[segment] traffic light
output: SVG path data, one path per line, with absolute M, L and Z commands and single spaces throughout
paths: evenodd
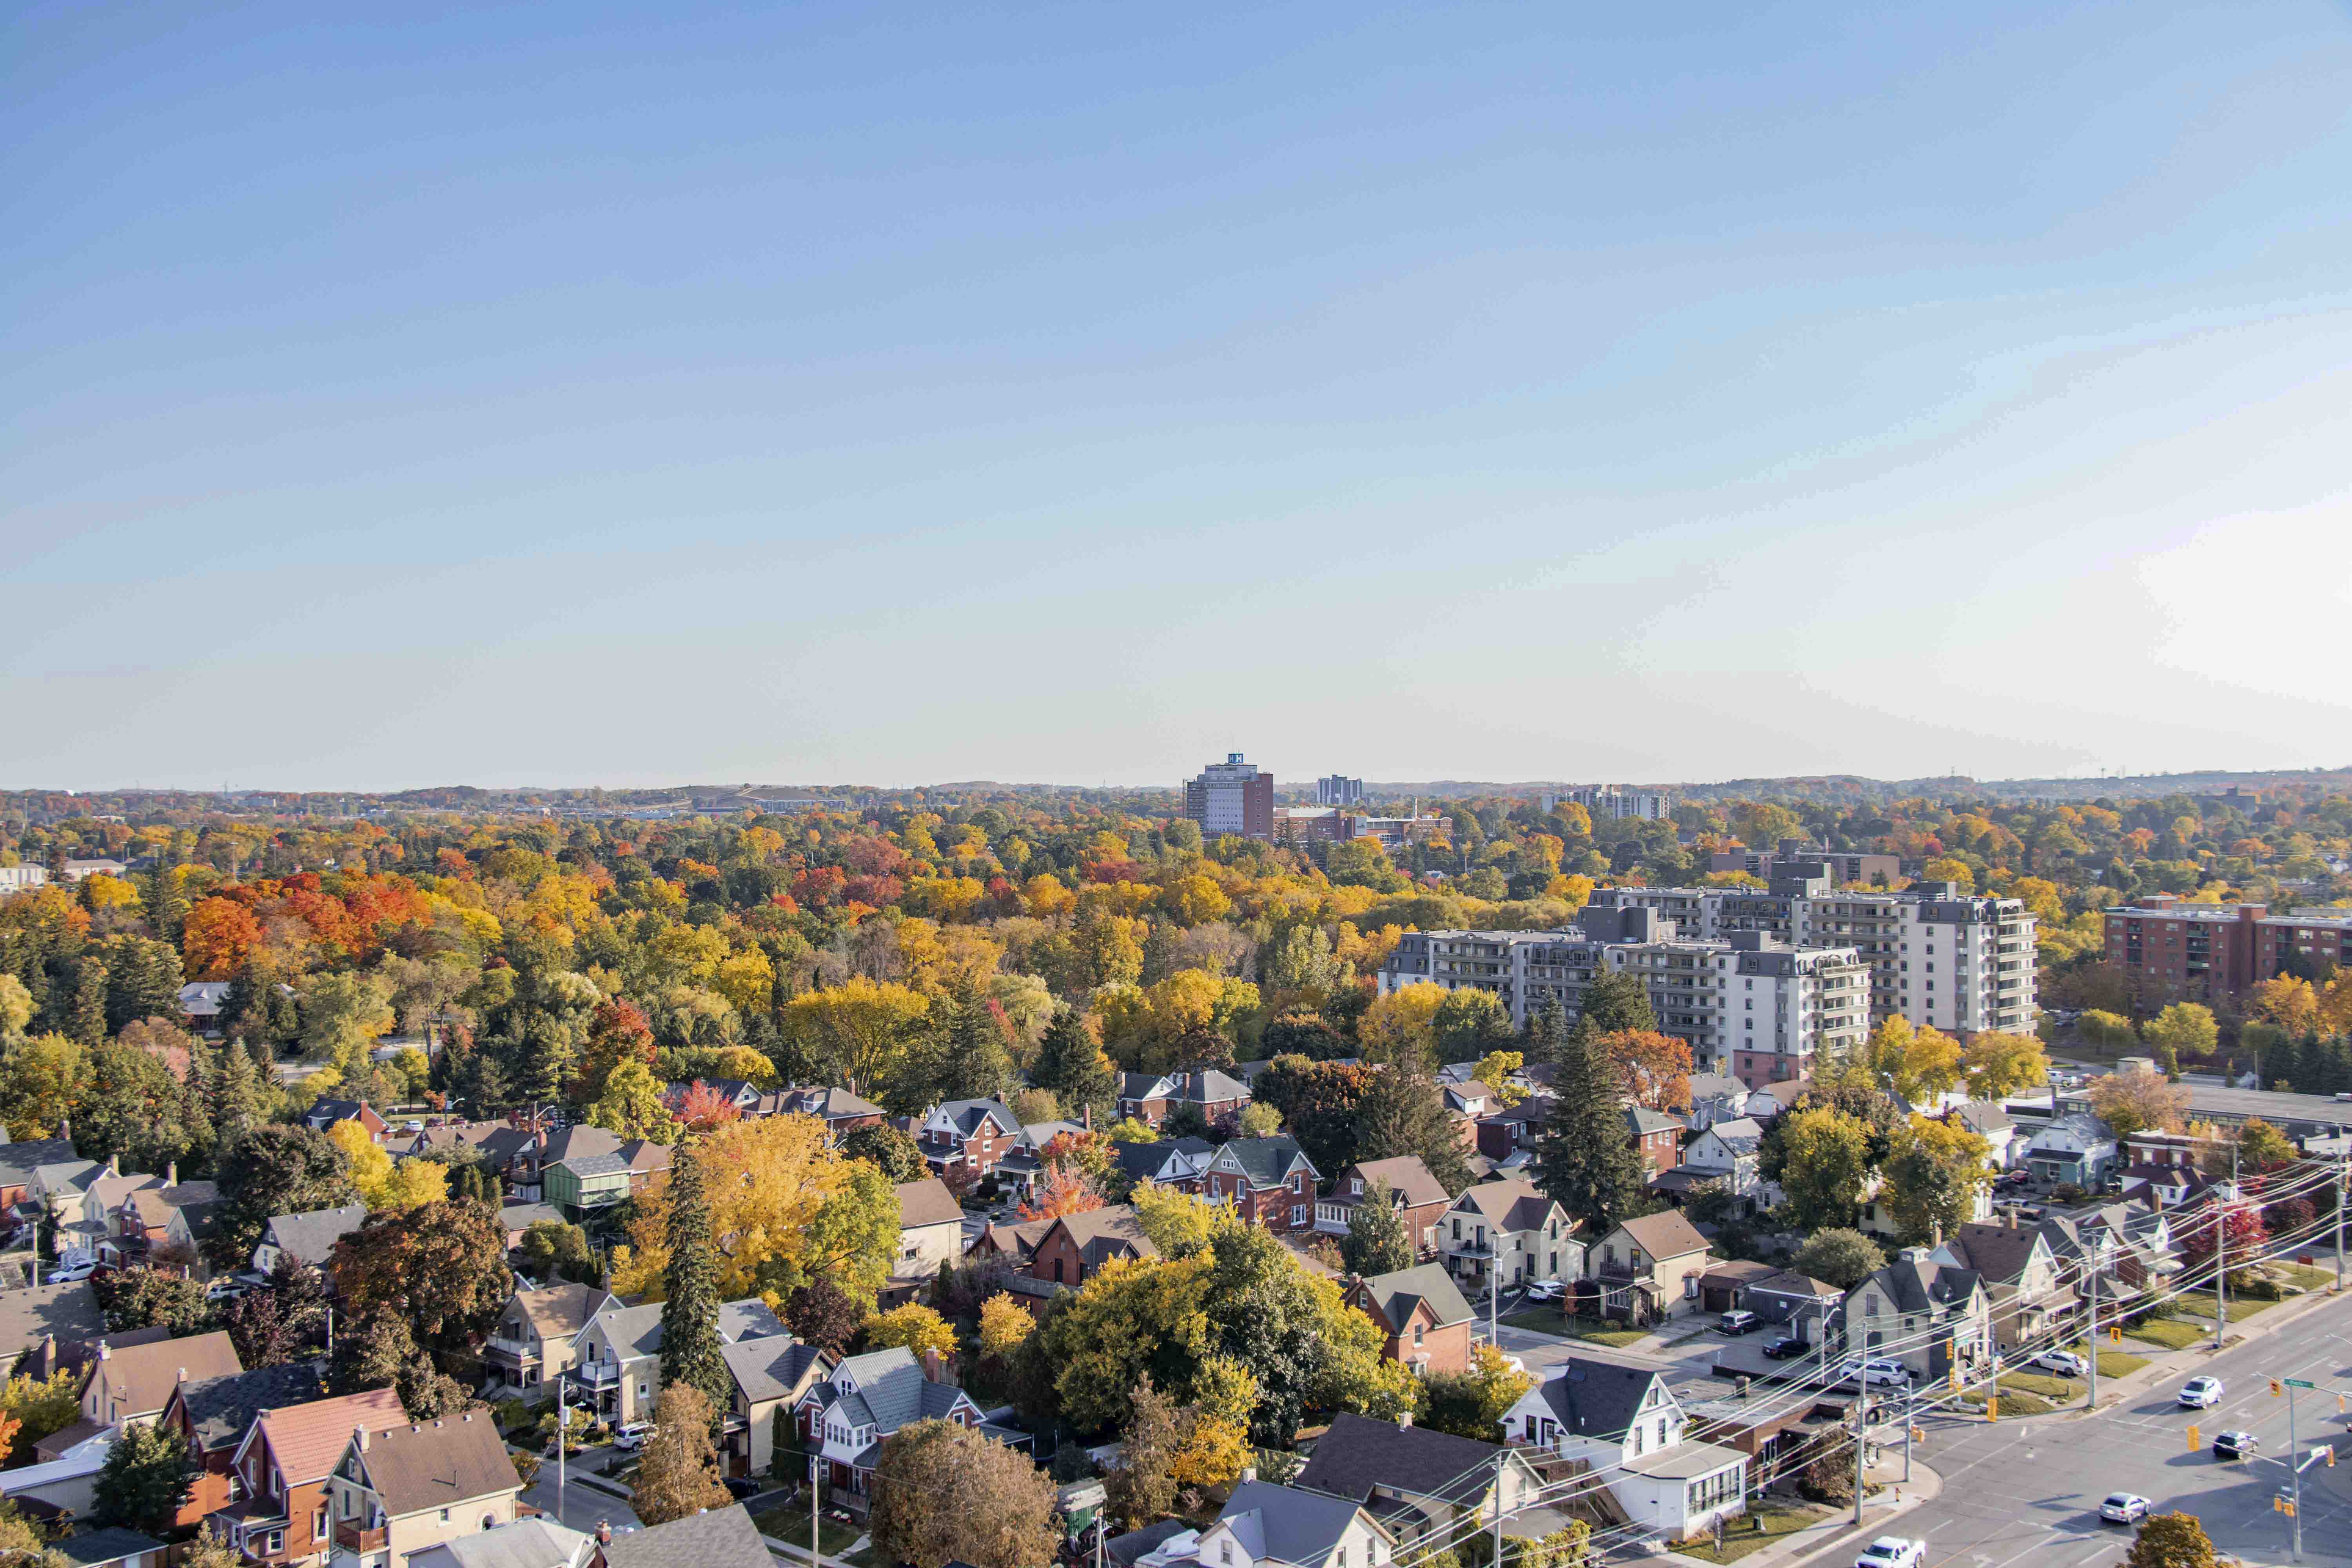
M 2109 1341 L 2111 1344 L 2120 1345 L 2123 1335 L 2121 1325 L 2111 1325 L 2108 1331 Z
M 2271 1395 L 2275 1398 L 2284 1396 L 2284 1389 L 2281 1381 L 2276 1378 L 2267 1379 Z
M 2192 1453 L 2201 1448 L 2200 1426 L 2192 1423 L 2187 1428 L 2187 1447 Z
M 2334 1468 L 2336 1464 L 2336 1450 L 2332 1445 L 2324 1447 L 2325 1462 L 2328 1468 Z
M 1911 1441 L 1915 1443 L 1923 1443 L 1926 1439 L 1924 1429 L 1915 1426 L 1909 1428 L 1909 1436 Z M 2329 1464 L 2333 1464 L 2333 1449 L 2329 1453 Z
M 1949 1368 L 1949 1388 L 1951 1393 L 1958 1394 L 1961 1387 L 1961 1375 L 1959 1366 L 1955 1363 Z
M 1998 1394 L 1989 1396 L 1987 1404 L 1987 1419 L 1989 1423 L 1998 1420 Z

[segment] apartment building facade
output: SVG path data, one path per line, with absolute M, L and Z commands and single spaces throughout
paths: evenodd
M 2242 994 L 2259 982 L 2287 974 L 2315 975 L 2330 964 L 2352 965 L 2352 914 L 2336 909 L 2299 910 L 2273 916 L 2263 903 L 2199 904 L 2159 894 L 2105 910 L 2106 956 L 2157 998 L 2196 1000 Z
M 1738 1079 L 1748 1089 L 1805 1076 L 1815 1055 L 1857 1046 L 1867 1035 L 1871 1012 L 1870 966 L 1854 947 L 1791 948 L 1769 931 L 1737 931 L 1719 940 L 1685 939 L 1658 910 L 1614 896 L 1648 889 L 1608 889 L 1580 913 L 1578 927 L 1551 932 L 1444 931 L 1405 934 L 1379 975 L 1383 994 L 1420 981 L 1495 994 L 1518 1026 L 1549 1001 L 1558 1001 L 1571 1022 L 1579 1016 L 1585 989 L 1601 973 L 1629 973 L 1643 982 L 1662 1030 L 1689 1044 L 1699 1067 Z
M 1336 775 L 1320 776 L 1317 781 L 1317 805 L 1327 806 L 1342 806 L 1361 804 L 1366 796 L 1362 779 Z
M 1185 784 L 1185 816 L 1199 825 L 1204 839 L 1213 840 L 1227 834 L 1270 843 L 1274 835 L 1274 776 L 1247 763 L 1243 752 L 1229 753 L 1224 763 L 1210 764 Z

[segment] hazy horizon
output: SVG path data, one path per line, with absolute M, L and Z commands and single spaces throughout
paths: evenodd
M 386 24 L 273 4 L 218 14 L 41 7 L 18 16 L 6 58 L 0 534 L 0 773 L 52 786 L 398 790 L 447 781 L 994 777 L 1163 787 L 1236 748 L 1278 775 L 1650 782 L 1842 774 L 1998 778 L 2324 765 L 2352 729 L 2339 627 L 2352 610 L 2351 7 L 2109 3 L 1923 12 L 1796 4 L 1731 15 L 1278 5 L 1152 13 L 1074 6 L 412 12 Z

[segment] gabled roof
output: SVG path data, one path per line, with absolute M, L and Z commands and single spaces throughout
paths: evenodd
M 2049 1245 L 2039 1229 L 2023 1229 L 1986 1223 L 1963 1223 L 1943 1244 L 1958 1262 L 1990 1284 L 2018 1285 L 2038 1251 L 2047 1251 Z
M 241 1373 L 243 1366 L 228 1333 L 217 1331 L 129 1346 L 110 1345 L 92 1373 L 114 1392 L 125 1417 L 161 1412 L 184 1373 L 188 1381 Z
M 128 1194 L 127 1204 L 143 1227 L 161 1228 L 168 1226 L 173 1212 L 180 1209 L 215 1204 L 219 1198 L 217 1184 L 209 1181 L 192 1181 L 171 1186 L 161 1185 L 142 1188 Z
M 1352 1201 L 1344 1185 L 1350 1176 L 1362 1178 L 1368 1195 L 1375 1181 L 1385 1184 L 1408 1206 L 1451 1203 L 1451 1195 L 1418 1155 L 1407 1155 L 1360 1162 L 1341 1173 L 1342 1190 L 1337 1196 L 1343 1201 Z
M 974 1249 L 985 1242 L 1001 1253 L 1020 1261 L 1025 1261 L 1033 1258 L 1037 1247 L 1057 1222 L 1048 1218 L 1010 1224 L 993 1223 L 988 1224 L 971 1245 Z
M 64 1537 L 52 1543 L 48 1550 L 60 1555 L 79 1568 L 96 1568 L 142 1553 L 163 1552 L 165 1543 L 135 1531 L 115 1526 Z
M 1558 1373 L 1536 1391 L 1571 1434 L 1607 1439 L 1621 1438 L 1640 1412 L 1657 1372 L 1571 1355 Z
M 588 1322 L 605 1298 L 604 1292 L 593 1286 L 569 1282 L 540 1289 L 516 1291 L 510 1300 L 542 1339 L 561 1339 L 576 1334 Z
M 1121 1073 L 1118 1097 L 1134 1100 L 1165 1100 L 1200 1104 L 1223 1103 L 1251 1099 L 1251 1091 L 1247 1084 L 1217 1068 L 1199 1068 L 1163 1074 Z
M 108 1167 L 97 1162 L 79 1159 L 68 1154 L 67 1158 L 38 1165 L 31 1173 L 31 1182 L 48 1194 L 70 1193 L 79 1194 L 87 1191 L 92 1183 L 108 1173 Z
M 1532 1181 L 1523 1177 L 1512 1177 L 1479 1184 L 1465 1189 L 1454 1202 L 1454 1211 L 1476 1214 L 1507 1235 L 1540 1228 L 1558 1206 Z
M 1759 1152 L 1763 1131 L 1762 1125 L 1753 1119 L 1743 1116 L 1717 1122 L 1698 1137 L 1702 1139 L 1711 1136 L 1720 1140 L 1734 1155 L 1744 1156 Z
M 1707 1242 L 1679 1210 L 1670 1209 L 1621 1222 L 1618 1229 L 1625 1233 L 1643 1252 L 1654 1258 L 1673 1258 L 1707 1250 Z
M 26 1184 L 41 1166 L 74 1163 L 79 1158 L 70 1139 L 58 1138 L 0 1144 L 0 1183 Z
M 782 1398 L 794 1393 L 813 1367 L 822 1370 L 830 1360 L 822 1350 L 784 1334 L 750 1340 L 722 1346 L 721 1354 L 735 1382 L 749 1403 Z
M 2001 1105 L 1990 1101 L 1969 1101 L 1954 1108 L 1949 1116 L 1978 1134 L 1987 1136 L 2012 1128 L 2017 1124 Z
M 1169 1173 L 1172 1161 L 1180 1173 L 1196 1173 L 1213 1155 L 1216 1145 L 1198 1136 L 1149 1142 L 1114 1142 L 1111 1146 L 1113 1159 L 1122 1171 L 1132 1177 L 1157 1179 Z
M 684 1563 L 695 1568 L 771 1568 L 771 1560 L 759 1531 L 742 1504 L 683 1517 L 661 1525 L 619 1533 L 601 1550 L 608 1568 L 676 1568 Z
M 953 1195 L 938 1177 L 927 1177 L 917 1181 L 895 1184 L 902 1230 L 945 1224 L 961 1225 L 962 1211 Z
M 253 1430 L 267 1442 L 281 1475 L 289 1485 L 324 1479 L 333 1470 L 356 1428 L 363 1426 L 373 1434 L 407 1426 L 409 1420 L 394 1390 L 387 1388 L 360 1392 L 269 1410 L 257 1415 Z
M 1685 1125 L 1681 1119 L 1640 1105 L 1630 1105 L 1623 1108 L 1622 1113 L 1629 1131 L 1638 1137 L 1668 1131 L 1679 1131 Z
M 394 1518 L 520 1490 L 521 1481 L 488 1412 L 453 1415 L 426 1424 L 394 1426 L 372 1435 L 362 1458 L 366 1474 L 387 1515 Z
M 1962 1306 L 1984 1289 L 1979 1276 L 1969 1268 L 1916 1258 L 1902 1258 L 1872 1275 L 1856 1291 L 1876 1289 L 1901 1312 L 1917 1312 Z
M 1317 1440 L 1311 1458 L 1295 1479 L 1295 1486 L 1364 1503 L 1377 1487 L 1413 1496 L 1437 1497 L 1461 1507 L 1483 1497 L 1492 1486 L 1496 1446 L 1444 1433 L 1426 1426 L 1405 1426 L 1347 1412 L 1335 1414 L 1325 1435 Z
M 883 1108 L 844 1089 L 825 1087 L 789 1087 L 778 1091 L 785 1110 L 790 1113 L 812 1115 L 829 1120 L 884 1115 Z
M 1236 1139 L 1223 1145 L 1212 1161 L 1212 1168 L 1229 1171 L 1238 1169 L 1256 1186 L 1278 1185 L 1296 1171 L 1304 1170 L 1309 1176 L 1318 1175 L 1295 1139 L 1279 1135 L 1255 1139 Z
M 2109 1125 L 2102 1119 L 2085 1112 L 2055 1118 L 2035 1134 L 2031 1147 L 2039 1147 L 2043 1140 L 2059 1135 L 2088 1144 L 2115 1142 L 2114 1134 Z
M 271 1216 L 261 1238 L 304 1263 L 323 1268 L 331 1258 L 336 1243 L 343 1237 L 360 1228 L 367 1215 L 365 1205 L 356 1203 L 340 1207 Z
M 1158 1258 L 1158 1248 L 1145 1232 L 1133 1208 L 1129 1205 L 1108 1205 L 1101 1208 L 1062 1216 L 1053 1223 L 1065 1230 L 1089 1268 L 1117 1258 Z
M 1688 1079 L 1688 1089 L 1694 1104 L 1706 1100 L 1726 1099 L 1743 1101 L 1748 1091 L 1738 1079 L 1727 1076 L 1710 1073 L 1692 1074 Z
M 212 1377 L 178 1384 L 172 1398 L 182 1406 L 199 1444 L 207 1450 L 232 1447 L 243 1437 L 259 1410 L 304 1405 L 320 1399 L 326 1394 L 320 1363 L 302 1362 Z
M 887 1436 L 912 1420 L 933 1416 L 943 1417 L 965 1396 L 958 1386 L 927 1381 L 911 1351 L 903 1346 L 845 1359 L 835 1371 L 834 1381 L 837 1385 L 855 1380 L 855 1392 L 843 1392 L 839 1407 L 844 1419 L 851 1426 L 873 1426 L 878 1436 Z
M 1400 1330 L 1418 1306 L 1427 1305 L 1440 1328 L 1469 1321 L 1475 1314 L 1443 1265 L 1432 1262 L 1396 1271 L 1366 1277 L 1362 1282 L 1363 1291 L 1392 1330 Z
M 1323 1564 L 1363 1510 L 1352 1500 L 1262 1481 L 1245 1481 L 1235 1486 L 1219 1517 L 1218 1526 L 1231 1529 L 1253 1562 L 1273 1561 L 1284 1564 Z
M 493 1529 L 458 1536 L 406 1555 L 403 1568 L 565 1568 L 592 1561 L 595 1546 L 594 1537 L 544 1517 L 517 1520 Z
M 1001 1135 L 1018 1136 L 1020 1124 L 1007 1107 L 998 1100 L 964 1100 L 942 1102 L 923 1118 L 924 1125 L 943 1119 L 960 1137 L 968 1139 L 978 1135 L 984 1125 L 992 1125 Z
M 1787 1297 L 1820 1299 L 1837 1299 L 1844 1294 L 1838 1288 L 1791 1270 L 1777 1270 L 1769 1276 L 1753 1280 L 1747 1286 L 1747 1289 Z

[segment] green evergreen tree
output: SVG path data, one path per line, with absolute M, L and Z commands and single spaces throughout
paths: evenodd
M 669 1207 L 666 1236 L 668 1251 L 662 1312 L 661 1383 L 665 1386 L 681 1383 L 693 1384 L 709 1399 L 715 1420 L 726 1409 L 731 1384 L 721 1353 L 712 1224 L 700 1166 L 691 1142 L 677 1148 L 669 1185 Z
M 1471 1184 L 1471 1173 L 1455 1122 L 1446 1110 L 1442 1090 L 1429 1074 L 1398 1068 L 1373 1074 L 1355 1112 L 1359 1132 L 1355 1156 L 1359 1160 L 1373 1160 L 1414 1154 L 1450 1194 L 1457 1195 Z
M 75 984 L 71 998 L 68 1035 L 82 1045 L 95 1047 L 108 1037 L 108 973 L 106 966 L 87 952 L 77 961 Z
M 1642 1199 L 1644 1175 L 1626 1123 L 1622 1079 L 1598 1044 L 1598 1034 L 1580 1027 L 1559 1066 L 1552 1105 L 1538 1142 L 1534 1167 L 1538 1184 L 1573 1217 L 1585 1221 L 1593 1242 L 1634 1211 Z
M 1601 1035 L 1628 1031 L 1656 1031 L 1659 1026 L 1645 987 L 1636 974 L 1619 972 L 1598 975 L 1586 986 L 1581 1000 L 1579 1025 Z
M 182 941 L 188 904 L 179 889 L 176 873 L 180 863 L 175 847 L 167 846 L 158 853 L 158 861 L 143 897 L 149 925 L 156 939 L 177 949 Z
M 224 1147 L 260 1122 L 260 1081 L 252 1055 L 243 1047 L 233 1046 L 223 1053 L 220 1067 L 213 1079 L 210 1118 L 216 1142 Z
M 1522 1052 L 1527 1064 L 1558 1064 L 1565 1057 L 1572 1032 L 1562 1006 L 1556 998 L 1549 998 L 1530 1015 L 1520 1038 Z
M 935 1101 L 1001 1098 L 1012 1079 L 1013 1071 L 1005 1032 L 987 997 L 968 981 L 959 979 L 950 988 L 944 1026 L 936 1041 L 932 1091 Z
M 1391 1190 L 1385 1182 L 1375 1181 L 1351 1210 L 1347 1231 L 1340 1243 L 1340 1251 L 1350 1273 L 1366 1276 L 1390 1273 L 1412 1267 L 1417 1253 L 1393 1203 Z
M 188 1496 L 197 1469 L 182 1437 L 158 1422 L 131 1426 L 117 1437 L 94 1483 L 91 1522 L 100 1527 L 120 1527 L 157 1535 L 172 1529 L 177 1510 Z
M 1117 1100 L 1117 1075 L 1076 1008 L 1058 1007 L 1043 1037 L 1032 1079 L 1035 1086 L 1054 1091 L 1068 1116 L 1077 1118 L 1081 1106 L 1093 1106 L 1097 1126 L 1107 1126 Z

